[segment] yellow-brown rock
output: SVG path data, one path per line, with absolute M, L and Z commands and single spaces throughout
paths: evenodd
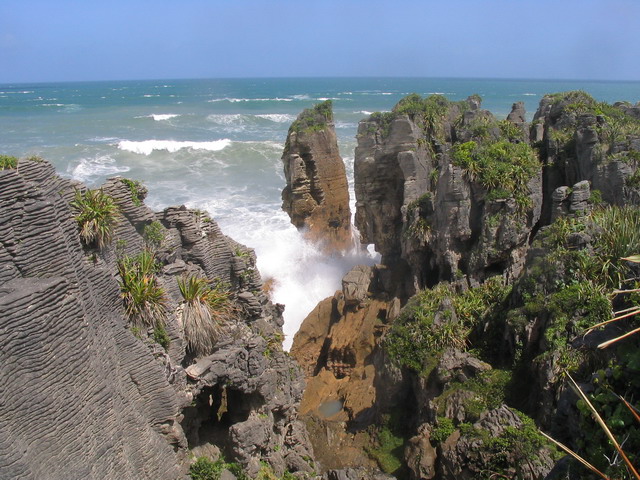
M 287 184 L 282 193 L 283 203 L 282 208 L 289 214 L 291 221 L 299 230 L 303 230 L 311 241 L 321 244 L 324 251 L 328 253 L 338 253 L 348 250 L 352 245 L 351 215 L 349 205 L 348 185 L 344 163 L 339 153 L 335 131 L 331 101 L 326 101 L 302 112 L 290 127 L 282 159 Z

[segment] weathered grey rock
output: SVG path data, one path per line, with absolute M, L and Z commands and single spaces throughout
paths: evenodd
M 524 105 L 524 102 L 520 101 L 513 104 L 511 111 L 507 116 L 507 120 L 517 125 L 525 124 L 526 120 L 526 113 Z
M 57 177 L 49 163 L 21 161 L 18 170 L 0 175 L 0 243 L 4 245 L 3 270 L 12 278 L 3 282 L 0 291 L 0 345 L 0 368 L 3 381 L 0 400 L 0 478 L 23 479 L 64 479 L 73 478 L 138 479 L 144 476 L 173 480 L 182 476 L 181 455 L 186 445 L 177 422 L 179 417 L 179 401 L 160 364 L 153 359 L 146 346 L 125 329 L 118 286 L 110 271 L 93 265 L 83 253 L 68 201 L 73 198 L 75 184 Z
M 372 277 L 372 269 L 368 266 L 358 265 L 351 269 L 342 279 L 342 288 L 344 295 L 344 300 L 348 306 L 353 306 L 361 304 L 368 296 L 369 287 Z
M 330 470 L 323 475 L 323 480 L 393 480 L 397 477 L 390 476 L 379 471 L 373 471 L 361 468 L 346 468 L 348 469 L 334 470 Z
M 472 285 L 498 273 L 512 278 L 520 271 L 528 246 L 528 239 L 540 216 L 542 205 L 542 172 L 534 172 L 527 185 L 529 194 L 526 209 L 512 197 L 492 200 L 483 186 L 454 162 L 451 154 L 454 143 L 495 141 L 503 137 L 491 113 L 479 108 L 479 98 L 474 96 L 467 99 L 465 108 L 456 103 L 449 103 L 434 127 L 420 128 L 420 119 L 398 114 L 384 127 L 377 116 L 360 122 L 354 166 L 356 201 L 356 225 L 362 234 L 362 243 L 374 243 L 384 265 L 405 271 L 405 285 L 395 285 L 396 291 L 388 291 L 403 297 L 441 280 L 452 281 L 466 276 Z M 525 115 L 516 104 L 513 118 Z
M 253 252 L 222 234 L 216 223 L 203 213 L 176 206 L 156 215 L 132 199 L 130 190 L 118 179 L 109 180 L 103 190 L 114 197 L 123 213 L 114 233 L 114 242 L 101 251 L 81 246 L 70 202 L 83 185 L 58 178 L 49 163 L 22 160 L 18 170 L 0 171 L 0 372 L 5 379 L 0 398 L 0 478 L 23 479 L 182 479 L 188 466 L 186 447 L 196 447 L 203 452 L 224 450 L 236 453 L 236 459 L 255 473 L 261 459 L 271 464 L 276 472 L 313 470 L 313 453 L 303 425 L 296 418 L 304 381 L 297 366 L 282 350 L 282 308 L 272 304 L 262 292 Z M 166 293 L 163 321 L 170 341 L 167 351 L 154 341 L 154 328 L 133 334 L 123 310 L 116 266 L 118 256 L 139 254 L 145 243 L 140 231 L 153 220 L 162 221 L 164 236 L 155 257 L 162 265 L 155 277 Z M 236 316 L 222 325 L 222 332 L 210 356 L 198 359 L 186 350 L 177 277 L 197 276 L 224 282 L 230 287 Z M 269 434 L 255 451 L 255 431 Z
M 436 477 L 436 466 L 437 454 L 436 450 L 431 444 L 429 440 L 430 431 L 427 425 L 423 425 L 418 430 L 418 434 L 408 440 L 408 444 L 405 448 L 404 455 L 407 465 L 411 472 L 412 478 L 420 480 L 430 480 Z

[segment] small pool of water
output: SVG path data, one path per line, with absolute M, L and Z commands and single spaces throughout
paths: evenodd
M 318 411 L 324 418 L 328 418 L 336 414 L 342 410 L 343 406 L 342 401 L 338 400 L 334 400 L 332 401 L 324 402 L 319 406 Z

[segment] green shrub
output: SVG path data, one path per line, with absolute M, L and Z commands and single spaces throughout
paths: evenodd
M 184 300 L 183 304 L 182 317 L 186 340 L 189 348 L 196 357 L 210 353 L 220 333 L 222 325 L 233 318 L 234 310 L 230 297 L 230 293 L 219 284 L 212 287 L 205 278 L 192 276 L 178 279 L 178 286 Z
M 189 467 L 189 474 L 192 480 L 219 480 L 221 473 L 224 468 L 224 461 L 221 459 L 215 462 L 212 461 L 206 457 L 200 457 Z
M 513 123 L 507 120 L 502 120 L 498 122 L 498 126 L 503 136 L 509 141 L 513 143 L 523 141 L 525 140 L 525 134 L 523 130 L 519 127 Z
M 170 344 L 170 338 L 163 324 L 159 322 L 154 329 L 153 333 L 153 337 L 154 341 L 163 347 L 166 352 Z
M 146 250 L 135 257 L 125 257 L 118 260 L 118 272 L 120 276 L 120 287 L 125 306 L 125 312 L 134 326 L 158 328 L 160 326 L 164 327 L 163 320 L 166 314 L 166 296 L 164 291 L 158 283 L 155 273 L 158 269 L 153 252 Z
M 88 190 L 83 193 L 76 189 L 74 200 L 70 204 L 72 208 L 76 213 L 76 220 L 80 229 L 80 236 L 83 242 L 89 246 L 94 245 L 101 249 L 111 241 L 114 230 L 119 221 L 120 215 L 120 210 L 112 198 L 100 189 Z
M 119 180 L 123 184 L 129 189 L 131 195 L 131 199 L 134 205 L 141 206 L 145 197 L 147 193 L 147 190 L 140 181 L 123 178 Z
M 540 169 L 540 163 L 534 150 L 527 143 L 511 143 L 507 141 L 501 140 L 496 142 L 480 145 L 473 141 L 455 145 L 452 151 L 452 158 L 453 164 L 463 169 L 469 178 L 482 184 L 489 194 L 494 190 L 499 190 L 498 194 L 494 193 L 491 198 L 503 198 L 506 193 L 515 198 L 519 206 L 527 207 L 529 191 L 527 184 Z
M 166 229 L 159 221 L 154 221 L 149 224 L 144 226 L 142 235 L 146 245 L 148 249 L 156 250 L 161 247 L 165 237 L 165 233 Z
M 327 124 L 333 121 L 333 113 L 332 106 L 333 104 L 331 100 L 326 100 L 309 109 L 305 109 L 292 124 L 290 127 L 290 131 L 294 131 L 298 133 L 310 133 L 322 131 L 326 128 Z
M 455 428 L 452 420 L 446 417 L 437 417 L 437 423 L 433 430 L 431 431 L 430 440 L 437 445 L 443 442 L 454 432 Z
M 11 169 L 13 169 L 17 168 L 17 164 L 18 160 L 15 156 L 0 155 L 0 170 Z
M 511 287 L 505 287 L 500 276 L 486 281 L 483 285 L 460 294 L 456 293 L 449 284 L 440 283 L 432 289 L 425 290 L 412 297 L 386 334 L 383 345 L 392 360 L 396 365 L 409 368 L 421 374 L 428 374 L 429 367 L 433 367 L 438 356 L 449 347 L 465 350 L 469 347 L 469 336 L 474 328 L 495 308 L 499 308 L 501 303 L 509 292 Z M 436 315 L 440 316 L 436 323 Z M 453 318 L 454 313 L 457 318 Z

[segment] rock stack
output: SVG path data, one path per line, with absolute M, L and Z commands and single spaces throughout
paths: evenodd
M 282 192 L 283 208 L 289 215 L 293 224 L 300 230 L 304 231 L 308 239 L 321 245 L 326 253 L 338 253 L 346 251 L 353 245 L 348 187 L 344 163 L 339 154 L 333 121 L 332 102 L 328 100 L 310 109 L 304 110 L 293 123 L 289 130 L 282 158 L 286 180 L 286 186 Z

